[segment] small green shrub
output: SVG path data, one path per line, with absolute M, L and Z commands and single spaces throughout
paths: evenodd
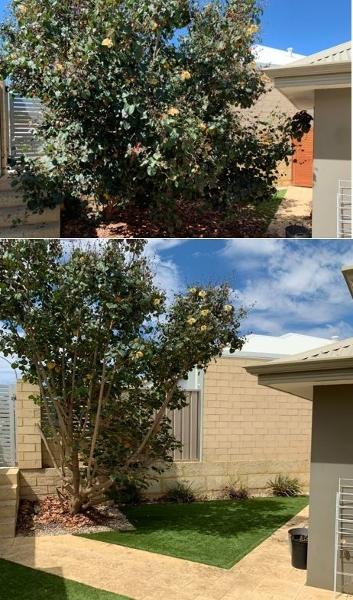
M 250 494 L 249 489 L 241 484 L 234 483 L 236 484 L 232 484 L 225 486 L 222 490 L 222 494 L 223 498 L 235 500 L 246 500 L 250 498 Z
M 222 497 L 226 499 L 239 500 L 244 500 L 249 499 L 250 495 L 249 489 L 238 479 L 230 479 L 228 484 L 223 487 L 221 491 Z
M 267 486 L 272 492 L 274 496 L 292 497 L 302 495 L 302 486 L 297 478 L 292 478 L 287 475 L 278 474 L 273 481 L 271 480 L 268 481 Z
M 190 503 L 194 502 L 196 498 L 193 490 L 192 489 L 192 485 L 186 482 L 178 482 L 168 490 L 164 497 L 165 500 L 169 502 L 182 503 Z

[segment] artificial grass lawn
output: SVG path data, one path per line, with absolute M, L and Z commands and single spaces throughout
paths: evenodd
M 90 587 L 71 580 L 23 566 L 15 563 L 0 559 L 0 600 L 129 600 L 127 597 Z M 82 568 L 85 568 L 83 563 Z
M 242 501 L 212 501 L 189 504 L 155 504 L 126 508 L 124 512 L 132 524 L 136 527 L 136 531 L 128 532 L 104 532 L 81 535 L 90 539 L 136 548 L 228 569 L 307 505 L 308 497 L 282 498 L 272 497 L 270 498 L 258 498 Z

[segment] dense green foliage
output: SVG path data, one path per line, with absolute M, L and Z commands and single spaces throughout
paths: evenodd
M 179 199 L 192 202 L 196 199 L 218 207 L 228 207 L 239 201 L 271 200 L 274 192 L 278 161 L 287 160 L 292 152 L 292 135 L 298 139 L 310 128 L 310 116 L 301 113 L 293 120 L 275 115 L 266 123 L 241 110 L 251 108 L 265 90 L 264 80 L 254 61 L 252 48 L 259 26 L 261 13 L 256 0 L 215 0 L 205 6 L 193 0 L 31 0 L 13 0 L 13 19 L 2 27 L 3 48 L 1 61 L 3 74 L 11 78 L 13 90 L 23 95 L 39 97 L 44 106 L 44 121 L 38 133 L 43 138 L 44 156 L 35 161 L 24 159 L 19 167 L 26 197 L 32 209 L 85 197 L 94 197 L 99 204 L 122 206 L 132 202 L 153 207 L 157 215 L 172 219 L 175 202 Z
M 298 479 L 299 478 L 293 478 L 287 475 L 278 474 L 275 479 L 268 482 L 268 487 L 275 496 L 284 497 L 291 497 L 298 496 L 302 494 L 302 487 Z
M 5 240 L 0 242 L 0 321 L 2 325 L 0 348 L 5 356 L 16 355 L 18 360 L 12 365 L 18 368 L 26 380 L 39 385 L 39 395 L 33 399 L 42 405 L 46 420 L 46 434 L 54 448 L 52 459 L 63 478 L 65 496 L 69 498 L 72 511 L 84 510 L 104 499 L 106 491 L 114 484 L 123 487 L 132 479 L 141 486 L 152 477 L 157 462 L 171 463 L 172 450 L 178 446 L 171 432 L 166 409 L 179 409 L 187 404 L 187 397 L 178 384 L 196 364 L 202 370 L 229 345 L 231 352 L 242 347 L 243 341 L 238 332 L 243 311 L 235 309 L 230 302 L 230 291 L 226 285 L 203 288 L 196 286 L 174 297 L 172 303 L 166 304 L 165 294 L 154 286 L 153 274 L 144 253 L 144 241 L 113 241 L 95 244 L 49 240 L 23 241 Z
M 126 532 L 105 532 L 83 536 L 88 538 L 145 550 L 229 569 L 237 562 L 307 505 L 309 498 L 303 497 L 295 498 L 255 498 L 237 502 L 224 500 L 220 501 L 198 502 L 190 504 L 171 504 L 147 505 L 123 509 L 132 524 L 136 527 L 136 531 Z
M 118 595 L 54 575 L 40 571 L 15 563 L 0 559 L 0 598 L 8 600 L 98 600 L 130 600 L 125 596 Z

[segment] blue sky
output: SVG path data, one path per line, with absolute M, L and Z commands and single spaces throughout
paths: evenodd
M 258 239 L 208 240 L 154 240 L 147 242 L 146 255 L 151 259 L 157 285 L 166 291 L 170 300 L 175 293 L 182 292 L 188 285 L 227 282 L 231 287 L 234 306 L 243 305 L 249 309 L 248 318 L 242 323 L 242 333 L 246 335 L 253 333 L 278 336 L 288 333 L 298 333 L 326 338 L 337 336 L 342 339 L 353 336 L 353 301 L 341 272 L 342 266 L 353 265 L 353 240 L 302 240 Z M 0 359 L 0 378 L 3 383 L 14 380 L 14 373 L 4 361 Z M 101 239 L 101 243 L 110 243 Z
M 226 280 L 234 291 L 235 304 L 240 303 L 250 308 L 249 316 L 243 324 L 243 332 L 273 335 L 280 335 L 291 332 L 329 338 L 336 336 L 343 338 L 353 336 L 353 302 L 341 272 L 341 266 L 353 264 L 353 240 L 313 240 L 237 239 L 233 240 L 153 240 L 149 242 L 147 251 L 150 256 L 154 256 L 156 276 L 159 285 L 167 290 L 170 295 L 194 283 L 218 283 Z
M 351 0 L 338 0 L 334 2 L 330 0 L 263 0 L 264 10 L 260 43 L 282 49 L 293 47 L 295 52 L 307 55 L 349 40 L 351 36 Z
M 259 43 L 282 49 L 293 47 L 295 52 L 305 54 L 310 54 L 346 41 L 351 38 L 351 19 L 350 15 L 351 5 L 350 0 L 338 0 L 334 3 L 330 0 L 258 0 L 265 6 Z M 9 0 L 0 0 L 0 13 L 3 13 L 9 4 Z

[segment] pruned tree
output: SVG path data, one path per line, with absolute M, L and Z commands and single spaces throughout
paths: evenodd
M 202 288 L 198 286 L 176 296 L 172 303 L 166 303 L 165 295 L 154 284 L 152 271 L 145 256 L 143 241 L 114 241 L 97 244 L 49 240 L 23 241 L 5 240 L 0 242 L 0 320 L 2 327 L 0 347 L 5 356 L 16 355 L 17 359 L 13 366 L 21 371 L 24 379 L 39 386 L 39 393 L 32 398 L 41 405 L 43 415 L 41 433 L 43 441 L 63 482 L 61 494 L 69 501 L 71 513 L 78 513 L 104 501 L 107 492 L 114 483 L 129 479 L 146 482 L 153 476 L 153 469 L 163 469 L 163 465 L 171 461 L 171 451 L 178 445 L 172 434 L 166 409 L 179 409 L 186 405 L 188 399 L 177 384 L 196 365 L 203 369 L 228 346 L 233 351 L 242 347 L 243 341 L 238 332 L 243 309 L 235 310 L 229 299 L 229 288 L 225 285 Z

